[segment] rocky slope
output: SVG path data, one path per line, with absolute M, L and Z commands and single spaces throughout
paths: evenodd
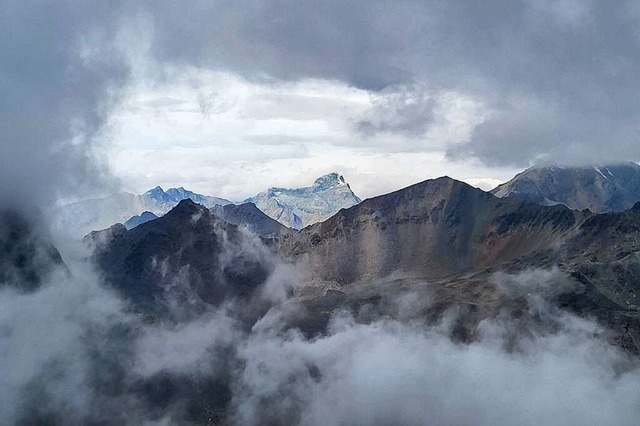
M 311 224 L 325 220 L 343 208 L 347 208 L 357 204 L 361 201 L 353 192 L 343 176 L 336 173 L 331 173 L 317 178 L 312 186 L 294 189 L 280 188 L 271 188 L 245 201 L 253 203 L 269 216 L 290 228 L 300 229 Z
M 545 205 L 563 204 L 573 209 L 588 209 L 594 212 L 622 211 L 631 207 L 640 200 L 640 166 L 632 162 L 600 166 L 572 167 L 549 166 L 545 167 L 534 167 L 526 170 L 516 176 L 510 181 L 499 186 L 490 192 L 501 198 L 512 197 Z
M 355 207 L 344 210 L 325 222 L 280 237 L 281 248 L 285 254 L 304 262 L 321 286 L 302 293 L 300 301 L 308 315 L 291 319 L 295 324 L 312 333 L 321 329 L 332 314 L 347 307 L 356 315 L 365 307 L 376 312 L 398 315 L 384 300 L 393 300 L 400 289 L 417 299 L 417 317 L 436 319 L 452 306 L 469 311 L 458 331 L 462 340 L 471 340 L 481 319 L 491 318 L 505 311 L 531 309 L 534 300 L 521 293 L 514 298 L 517 282 L 500 286 L 496 284 L 499 274 L 529 275 L 534 271 L 547 271 L 557 267 L 558 275 L 545 291 L 550 301 L 579 315 L 597 319 L 615 332 L 614 341 L 634 352 L 640 353 L 640 301 L 637 296 L 640 286 L 640 203 L 625 212 L 601 214 L 572 210 L 564 206 L 542 206 L 510 198 L 500 199 L 449 177 L 424 182 L 393 193 L 367 200 Z M 406 278 L 392 278 L 399 272 Z
M 284 234 L 281 238 L 281 247 L 286 256 L 306 257 L 316 274 L 344 284 L 360 280 L 384 276 L 398 269 L 415 272 L 434 278 L 485 268 L 558 244 L 574 231 L 585 215 L 562 206 L 544 207 L 511 199 L 500 199 L 488 193 L 447 177 L 423 182 L 389 194 L 369 199 L 356 206 L 341 211 L 326 221 L 306 228 L 297 233 Z

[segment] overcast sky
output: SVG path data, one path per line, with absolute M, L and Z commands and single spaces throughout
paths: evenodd
M 204 193 L 239 200 L 269 186 L 307 186 L 319 175 L 333 171 L 342 172 L 360 197 L 367 197 L 445 174 L 487 189 L 535 163 L 588 163 L 639 160 L 640 96 L 640 8 L 637 1 L 533 0 L 440 1 L 436 0 L 319 0 L 115 1 L 102 6 L 69 0 L 33 5 L 23 1 L 9 0 L 0 15 L 3 36 L 0 40 L 0 105 L 3 145 L 0 190 L 13 192 L 17 181 L 24 190 L 65 197 L 82 196 L 122 189 L 139 193 L 153 186 L 182 186 Z

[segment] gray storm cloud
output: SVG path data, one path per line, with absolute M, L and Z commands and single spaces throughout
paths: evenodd
M 638 108 L 638 11 L 633 2 L 396 1 L 282 1 L 230 1 L 181 3 L 164 1 L 98 4 L 68 1 L 34 5 L 21 1 L 4 2 L 0 18 L 0 121 L 1 125 L 0 194 L 3 204 L 48 203 L 111 182 L 98 153 L 111 107 L 128 81 L 130 58 L 117 34 L 133 17 L 149 21 L 149 60 L 163 66 L 192 66 L 229 71 L 254 80 L 294 80 L 310 77 L 336 79 L 374 92 L 426 80 L 431 88 L 459 91 L 482 101 L 494 112 L 474 133 L 470 141 L 451 149 L 451 156 L 474 156 L 491 163 L 521 163 L 547 156 L 568 161 L 611 160 L 640 156 Z M 382 319 L 359 325 L 347 316 L 336 317 L 326 335 L 308 338 L 295 331 L 280 330 L 274 311 L 248 331 L 221 311 L 181 324 L 149 324 L 130 314 L 124 301 L 103 287 L 98 276 L 72 266 L 72 279 L 63 271 L 52 275 L 40 290 L 27 294 L 5 288 L 0 291 L 0 417 L 8 423 L 26 418 L 82 425 L 88 419 L 114 423 L 178 422 L 186 410 L 179 395 L 210 386 L 208 379 L 229 382 L 232 419 L 239 424 L 258 424 L 262 420 L 309 424 L 423 424 L 426 417 L 433 424 L 580 424 L 640 424 L 638 364 L 607 343 L 605 334 L 594 324 L 548 308 L 542 299 L 533 304 L 532 318 L 542 317 L 555 327 L 535 328 L 507 351 L 503 340 L 509 322 L 500 318 L 480 324 L 481 339 L 466 346 L 449 340 L 446 325 L 432 330 Z M 286 299 L 296 274 L 282 266 L 263 292 L 270 302 Z M 178 388 L 175 404 L 161 407 L 148 400 L 171 384 Z M 410 132 L 411 125 L 384 117 L 373 130 Z M 558 278 L 553 274 L 512 280 L 519 283 Z M 188 358 L 179 356 L 186 347 L 194 349 Z M 220 368 L 208 368 L 222 359 Z
M 434 110 L 438 103 L 434 95 L 429 93 L 428 89 L 412 87 L 391 87 L 381 91 L 378 96 L 373 97 L 371 109 L 355 123 L 356 130 L 365 136 L 371 136 L 378 133 L 387 134 L 400 134 L 412 138 L 424 137 L 432 124 L 435 115 Z
M 603 162 L 640 157 L 637 70 L 640 66 L 640 14 L 634 2 L 516 1 L 457 2 L 404 0 L 398 1 L 218 1 L 192 1 L 188 7 L 170 1 L 116 2 L 100 5 L 68 1 L 40 4 L 8 1 L 1 12 L 3 35 L 0 45 L 0 109 L 2 136 L 0 187 L 5 199 L 32 194 L 36 199 L 50 202 L 59 196 L 69 197 L 111 182 L 98 148 L 105 140 L 111 108 L 130 79 L 130 68 L 146 62 L 153 71 L 141 74 L 145 79 L 167 78 L 165 71 L 186 67 L 226 71 L 261 82 L 314 78 L 337 80 L 375 92 L 386 90 L 383 101 L 356 128 L 365 133 L 396 133 L 415 137 L 424 134 L 433 119 L 429 98 L 421 88 L 428 87 L 436 94 L 443 91 L 456 92 L 482 103 L 488 110 L 485 121 L 476 127 L 469 141 L 448 147 L 449 157 L 475 157 L 489 164 L 525 165 L 534 161 Z
M 105 165 L 95 151 L 108 116 L 108 112 L 128 74 L 128 68 L 112 41 L 117 31 L 117 9 L 110 6 L 69 1 L 36 3 L 11 0 L 3 3 L 0 19 L 2 30 L 0 41 L 0 124 L 1 133 L 0 172 L 0 196 L 3 204 L 22 205 L 32 203 L 27 208 L 46 205 L 61 196 L 73 196 L 88 190 L 94 190 L 110 180 Z
M 151 56 L 160 63 L 192 65 L 230 71 L 251 79 L 274 79 L 294 80 L 310 77 L 340 80 L 358 87 L 374 91 L 423 81 L 435 90 L 456 91 L 481 102 L 492 112 L 467 143 L 450 147 L 450 157 L 476 157 L 487 163 L 521 165 L 552 159 L 566 163 L 621 160 L 640 156 L 638 108 L 639 90 L 636 74 L 640 61 L 639 14 L 634 2 L 520 1 L 494 0 L 483 2 L 410 1 L 279 1 L 249 2 L 197 2 L 187 9 L 170 2 L 154 2 L 145 8 L 153 29 Z M 366 131 L 396 131 L 402 134 L 420 134 L 429 123 L 429 114 L 424 114 L 411 128 L 403 117 L 390 120 L 391 126 L 367 124 Z M 405 114 L 405 108 L 397 108 L 397 114 Z M 604 143 L 608 148 L 604 153 L 600 148 Z

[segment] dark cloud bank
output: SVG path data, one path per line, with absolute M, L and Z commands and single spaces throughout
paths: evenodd
M 121 27 L 139 18 L 141 37 L 150 36 L 150 61 L 160 67 L 192 66 L 230 71 L 252 79 L 294 80 L 309 77 L 334 79 L 375 91 L 425 82 L 435 90 L 456 90 L 485 102 L 496 113 L 476 129 L 470 142 L 450 149 L 451 156 L 475 156 L 486 162 L 523 164 L 544 155 L 569 161 L 630 159 L 639 155 L 638 132 L 638 11 L 633 2 L 582 2 L 314 1 L 194 2 L 188 5 L 169 1 L 93 3 L 64 1 L 36 4 L 9 0 L 0 13 L 0 121 L 1 125 L 0 182 L 1 206 L 26 210 L 112 182 L 97 154 L 110 109 L 131 75 L 126 42 L 119 37 Z M 296 285 L 296 274 L 276 273 L 264 299 L 270 308 L 246 326 L 233 302 L 181 322 L 153 323 L 131 312 L 127 303 L 106 287 L 87 263 L 64 251 L 69 269 L 59 265 L 34 292 L 19 291 L 22 277 L 6 278 L 15 285 L 0 290 L 0 419 L 3 424 L 170 424 L 187 422 L 192 409 L 181 394 L 213 407 L 226 406 L 225 419 L 235 424 L 516 424 L 635 425 L 640 423 L 638 363 L 607 343 L 606 332 L 590 322 L 551 308 L 541 296 L 524 317 L 516 321 L 508 315 L 481 323 L 479 340 L 466 345 L 450 339 L 455 308 L 436 325 L 401 322 L 380 315 L 360 324 L 347 313 L 334 317 L 327 332 L 314 338 L 285 327 L 282 284 Z M 403 108 L 406 98 L 428 102 L 429 97 L 391 96 L 392 110 L 408 114 L 408 119 L 389 118 L 387 108 L 364 131 L 422 134 L 430 107 Z M 534 277 L 496 277 L 535 295 L 550 276 L 540 273 Z M 210 418 L 222 415 L 212 408 Z
M 474 132 L 469 142 L 449 149 L 450 156 L 472 156 L 491 164 L 526 165 L 534 161 L 603 162 L 640 157 L 638 107 L 639 89 L 636 74 L 640 61 L 639 11 L 634 2 L 558 1 L 531 0 L 519 1 L 495 0 L 482 2 L 410 1 L 322 1 L 201 2 L 190 8 L 159 2 L 147 11 L 153 28 L 152 55 L 157 61 L 222 69 L 257 79 L 268 77 L 287 80 L 313 77 L 340 80 L 361 88 L 377 91 L 396 87 L 401 94 L 415 82 L 430 88 L 436 96 L 440 91 L 456 91 L 483 103 L 494 112 Z M 388 121 L 371 126 L 365 124 L 367 131 L 390 132 L 420 136 L 429 125 L 430 113 L 414 114 L 406 108 L 395 108 L 401 118 L 389 117 Z M 436 104 L 418 92 L 411 99 L 423 102 L 427 111 Z
M 117 1 L 106 4 L 88 4 L 67 0 L 53 3 L 5 2 L 1 16 L 3 34 L 0 46 L 0 114 L 2 122 L 1 190 L 15 197 L 29 192 L 49 201 L 72 190 L 76 192 L 105 184 L 104 165 L 97 161 L 94 149 L 105 136 L 104 124 L 121 88 L 128 82 L 132 63 L 146 62 L 150 67 L 144 78 L 161 79 L 170 75 L 164 72 L 189 67 L 227 71 L 262 81 L 296 80 L 309 77 L 331 79 L 388 95 L 357 128 L 365 133 L 398 133 L 419 138 L 429 127 L 439 92 L 455 91 L 485 104 L 492 112 L 476 129 L 468 142 L 449 148 L 450 157 L 474 157 L 491 164 L 525 165 L 534 161 L 605 162 L 640 158 L 637 71 L 640 66 L 640 14 L 635 2 L 496 0 L 482 2 L 416 1 L 194 1 L 187 6 L 170 1 Z

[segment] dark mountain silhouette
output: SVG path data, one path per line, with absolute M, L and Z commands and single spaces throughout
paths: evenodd
M 0 215 L 0 287 L 10 286 L 21 291 L 32 291 L 40 287 L 44 279 L 58 267 L 66 268 L 61 256 L 55 247 L 42 232 L 37 232 L 38 223 L 13 210 L 1 210 Z
M 226 222 L 210 212 L 206 207 L 185 199 L 163 217 L 140 225 L 123 233 L 121 228 L 110 231 L 113 237 L 96 251 L 96 261 L 104 272 L 106 281 L 141 308 L 156 313 L 166 313 L 172 307 L 188 306 L 191 311 L 222 303 L 226 298 L 247 295 L 267 278 L 272 266 L 266 249 L 247 250 L 246 247 L 260 241 L 250 241 L 251 236 L 240 232 L 237 226 Z
M 279 234 L 287 229 L 284 225 L 267 215 L 259 209 L 251 202 L 237 205 L 234 204 L 223 205 L 217 205 L 210 209 L 217 216 L 232 224 L 240 226 L 244 226 L 257 235 L 262 237 Z

